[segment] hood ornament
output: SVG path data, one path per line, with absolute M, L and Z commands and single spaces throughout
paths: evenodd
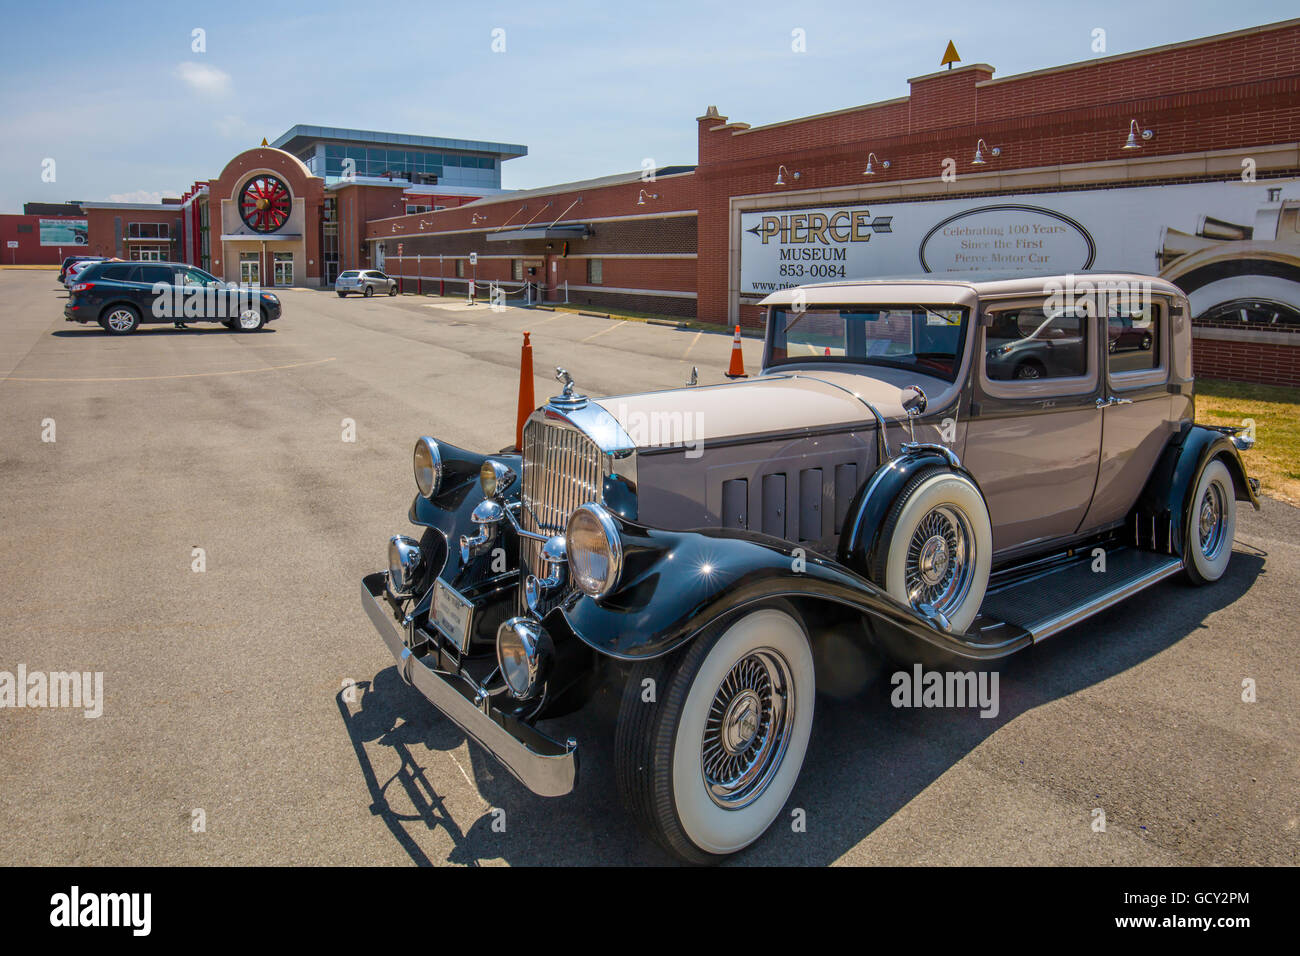
M 575 395 L 575 384 L 573 378 L 567 370 L 557 365 L 555 379 L 562 383 L 563 388 L 561 394 L 550 399 L 549 404 L 555 407 L 563 409 L 575 409 L 583 407 L 588 403 L 588 397 L 579 393 Z

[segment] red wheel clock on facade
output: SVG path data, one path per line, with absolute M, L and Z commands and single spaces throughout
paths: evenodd
M 241 217 L 244 223 L 255 232 L 268 233 L 278 230 L 287 222 L 291 209 L 291 194 L 285 183 L 277 177 L 267 174 L 260 174 L 250 179 L 240 191 L 238 203 Z

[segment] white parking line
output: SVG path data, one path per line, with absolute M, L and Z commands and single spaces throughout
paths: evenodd
M 605 329 L 603 329 L 591 335 L 580 340 L 583 343 L 588 342 L 595 338 L 605 334 L 617 328 L 627 324 L 628 320 L 624 320 Z

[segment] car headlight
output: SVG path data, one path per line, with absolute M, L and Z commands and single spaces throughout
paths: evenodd
M 487 459 L 483 463 L 480 469 L 480 483 L 484 497 L 490 499 L 496 497 L 499 493 L 503 493 L 513 484 L 515 477 L 514 471 L 507 466 L 495 460 Z
M 406 536 L 396 535 L 389 540 L 388 555 L 388 588 L 395 597 L 409 597 L 413 593 L 416 583 L 416 577 L 421 565 L 422 557 L 418 542 Z
M 443 468 L 437 442 L 429 437 L 421 437 L 416 443 L 413 454 L 413 467 L 416 483 L 421 495 L 430 500 L 438 491 L 441 481 Z
M 497 659 L 503 677 L 512 695 L 521 700 L 536 695 L 546 677 L 553 654 L 553 646 L 546 630 L 537 622 L 525 617 L 514 617 L 502 623 L 497 633 Z
M 607 510 L 595 503 L 587 503 L 576 509 L 570 517 L 566 531 L 567 558 L 573 580 L 589 596 L 600 598 L 610 593 L 617 585 L 623 562 L 622 542 L 615 521 Z

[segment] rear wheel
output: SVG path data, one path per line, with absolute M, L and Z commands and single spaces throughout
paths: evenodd
M 881 547 L 872 562 L 870 578 L 885 588 L 890 595 L 926 615 L 946 630 L 963 633 L 976 618 L 986 590 L 991 567 L 992 547 L 991 524 L 983 498 L 969 477 L 941 468 L 918 472 L 904 487 L 881 528 Z
M 1222 460 L 1216 458 L 1208 463 L 1202 471 L 1189 505 L 1190 517 L 1184 548 L 1184 567 L 1186 575 L 1193 584 L 1202 585 L 1218 580 L 1225 572 L 1231 556 L 1235 531 L 1235 491 L 1231 475 Z
M 101 326 L 111 335 L 123 335 L 130 334 L 136 331 L 140 323 L 140 313 L 132 306 L 123 304 L 110 307 L 101 319 Z
M 397 284 L 394 282 L 390 284 L 388 292 L 388 296 L 396 296 L 398 292 Z
M 338 297 L 342 298 L 346 298 L 347 294 L 347 293 L 342 291 L 338 291 L 337 293 Z
M 634 666 L 624 691 L 616 733 L 615 768 L 620 795 L 631 816 L 664 848 L 686 862 L 711 864 L 752 844 L 771 826 L 790 796 L 804 761 L 812 726 L 815 692 L 813 657 L 806 632 L 792 608 L 780 601 L 748 612 L 697 637 L 684 651 Z
M 374 289 L 372 285 L 367 285 L 364 290 L 363 297 L 372 297 L 374 294 Z

